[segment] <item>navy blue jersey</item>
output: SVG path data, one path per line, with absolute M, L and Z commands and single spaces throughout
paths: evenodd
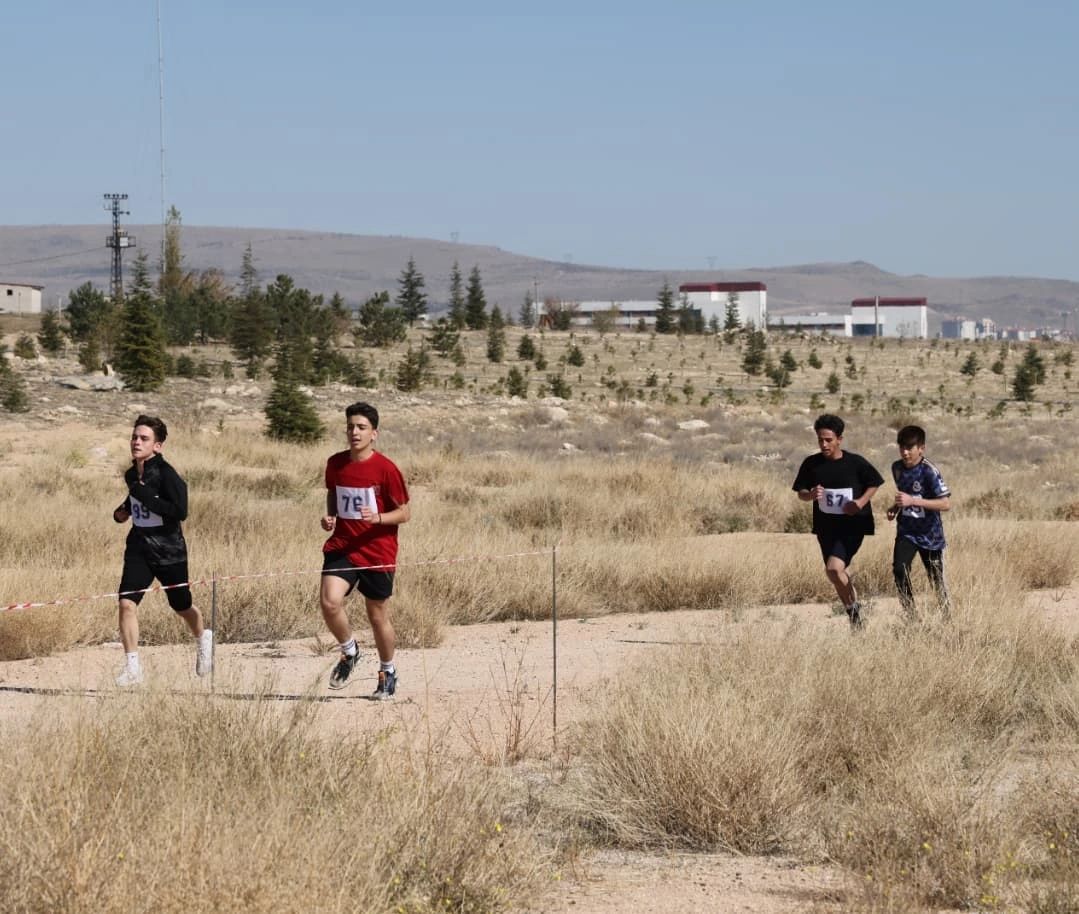
M 912 505 L 901 510 L 897 516 L 897 537 L 908 539 L 920 548 L 931 550 L 941 550 L 946 547 L 941 512 Z M 892 475 L 900 492 L 926 499 L 948 498 L 951 494 L 938 469 L 928 460 L 924 458 L 916 465 L 908 470 L 900 459 L 892 464 Z

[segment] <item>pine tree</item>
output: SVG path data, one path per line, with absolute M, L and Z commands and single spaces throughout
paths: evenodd
M 503 360 L 506 341 L 503 317 L 497 304 L 492 310 L 489 321 L 486 352 L 488 360 L 494 363 L 499 363 Z
M 488 321 L 488 316 L 486 312 L 486 301 L 478 265 L 475 265 L 470 273 L 465 300 L 465 324 L 469 330 L 480 330 L 486 328 Z
M 262 292 L 258 288 L 254 288 L 233 304 L 230 332 L 230 343 L 232 351 L 238 360 L 245 365 L 247 377 L 254 379 L 259 376 L 263 364 L 271 351 L 274 332 L 272 316 Z
M 740 302 L 738 293 L 733 291 L 728 293 L 725 309 L 723 329 L 726 331 L 735 331 L 741 328 L 740 309 Z
M 430 368 L 430 359 L 425 346 L 421 345 L 418 350 L 409 345 L 402 360 L 398 365 L 395 380 L 395 385 L 398 390 L 404 392 L 413 392 L 421 389 L 428 377 Z
M 976 353 L 972 351 L 968 356 L 961 368 L 960 373 L 967 377 L 974 378 L 981 366 Z
M 689 301 L 688 294 L 683 294 L 680 300 L 677 315 L 677 322 L 678 332 L 682 334 L 688 334 L 698 332 L 698 323 L 699 313 L 692 308 Z
M 1034 384 L 1044 384 L 1046 377 L 1046 367 L 1045 362 L 1034 344 L 1030 344 L 1025 351 L 1021 365 L 1028 369 L 1029 373 Z
M 40 329 L 37 338 L 39 343 L 44 351 L 53 354 L 60 352 L 64 346 L 63 336 L 59 318 L 56 311 L 48 310 L 43 315 Z
M 242 263 L 240 277 L 240 298 L 248 298 L 258 291 L 260 286 L 251 242 L 249 240 L 242 257 Z
M 748 335 L 745 350 L 742 361 L 742 367 L 746 374 L 753 376 L 760 375 L 764 368 L 767 349 L 767 344 L 764 332 L 760 330 L 753 330 Z
M 423 277 L 416 268 L 414 258 L 410 256 L 406 267 L 399 279 L 399 290 L 395 302 L 410 327 L 421 317 L 427 313 L 427 299 L 424 290 L 425 282 Z
M 175 345 L 189 345 L 194 339 L 198 327 L 193 298 L 195 282 L 194 274 L 184 272 L 181 239 L 182 220 L 178 210 L 173 205 L 169 210 L 166 222 L 162 261 L 158 285 L 159 298 L 157 302 L 162 311 L 163 323 L 169 342 Z
M 797 362 L 791 350 L 787 348 L 780 358 L 779 366 L 789 374 L 793 373 L 797 370 L 798 366 Z
M 532 339 L 528 334 L 524 334 L 520 340 L 517 349 L 517 354 L 520 359 L 527 360 L 532 360 L 536 352 L 534 343 Z
M 203 345 L 227 337 L 229 330 L 229 289 L 223 273 L 219 270 L 212 268 L 204 271 L 199 275 L 196 285 L 191 294 L 191 304 L 195 329 L 195 338 Z
M 1035 399 L 1036 376 L 1034 368 L 1022 361 L 1016 369 L 1012 385 L 1013 396 L 1017 401 L 1030 402 Z
M 527 399 L 528 382 L 523 372 L 515 366 L 510 368 L 506 378 L 506 391 L 509 396 L 523 399 Z
M 465 301 L 463 281 L 458 263 L 455 261 L 452 267 L 450 285 L 449 318 L 453 326 L 458 329 L 462 329 L 466 326 L 465 313 Z
M 583 367 L 585 360 L 582 350 L 575 344 L 568 349 L 566 359 L 566 363 L 571 366 L 576 367 Z
M 527 290 L 520 310 L 519 319 L 520 324 L 523 328 L 530 329 L 535 326 L 536 318 L 536 304 L 533 298 L 532 290 Z
M 820 369 L 822 366 L 822 362 L 818 354 L 816 349 L 812 349 L 807 359 L 807 363 L 814 369 Z
M 322 304 L 322 296 L 312 296 L 307 289 L 297 288 L 288 274 L 280 274 L 272 285 L 266 286 L 266 304 L 276 318 L 276 352 L 280 354 L 283 346 L 286 350 L 291 372 L 297 383 L 316 383 L 313 337 L 317 332 Z
M 407 326 L 400 309 L 389 306 L 389 292 L 383 291 L 372 296 L 360 307 L 358 327 L 353 332 L 358 345 L 387 348 L 407 337 Z
M 657 308 L 655 324 L 655 332 L 662 334 L 673 333 L 675 329 L 674 306 L 674 294 L 668 282 L 665 280 L 657 298 Z
M 110 353 L 114 334 L 114 327 L 118 309 L 102 292 L 94 288 L 91 282 L 87 282 L 70 293 L 67 311 L 67 317 L 70 335 L 75 342 L 81 343 L 95 337 L 98 346 L 105 346 Z
M 312 443 L 321 439 L 325 430 L 310 399 L 300 390 L 289 361 L 290 351 L 288 345 L 279 343 L 276 348 L 273 372 L 274 384 L 264 410 L 267 421 L 266 435 L 272 439 L 303 444 Z
M 431 346 L 440 356 L 445 358 L 449 357 L 458 344 L 460 336 L 459 332 L 448 319 L 443 317 L 438 319 L 433 326 L 431 337 Z
M 7 412 L 25 412 L 29 410 L 29 400 L 24 380 L 10 364 L 6 356 L 7 345 L 0 342 L 0 404 Z
M 117 370 L 128 389 L 141 392 L 157 390 L 164 382 L 168 367 L 167 341 L 149 279 L 146 254 L 142 251 L 136 259 L 131 287 L 124 301 L 120 319 L 120 331 L 116 346 L 116 358 Z

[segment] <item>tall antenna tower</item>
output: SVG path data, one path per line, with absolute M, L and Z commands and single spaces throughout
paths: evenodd
M 128 194 L 104 194 L 105 210 L 111 210 L 113 227 L 112 234 L 107 237 L 106 246 L 112 249 L 112 267 L 110 293 L 113 303 L 119 303 L 123 297 L 122 258 L 123 249 L 136 246 L 136 239 L 120 227 L 120 216 L 125 215 L 130 215 L 129 211 L 121 209 L 122 202 L 128 198 Z
M 162 272 L 164 269 L 166 242 L 166 228 L 167 222 L 165 180 L 165 137 L 163 71 L 163 52 L 161 18 L 161 0 L 157 0 L 156 8 L 157 14 L 158 59 L 159 71 L 159 122 L 160 144 L 160 175 L 161 221 L 162 230 L 161 239 L 161 256 Z

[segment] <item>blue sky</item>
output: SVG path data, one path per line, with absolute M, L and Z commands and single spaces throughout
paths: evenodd
M 1070 3 L 912 2 L 896 5 L 837 2 L 553 2 L 514 9 L 513 4 L 162 0 L 167 202 L 180 208 L 186 224 L 285 228 L 452 238 L 549 259 L 655 269 L 741 268 L 864 259 L 897 273 L 945 276 L 1032 275 L 1079 279 L 1079 6 Z M 156 0 L 37 0 L 4 4 L 0 25 L 6 37 L 0 93 L 9 124 L 0 169 L 0 224 L 107 224 L 100 202 L 104 192 L 128 192 L 132 223 L 158 223 L 161 215 Z

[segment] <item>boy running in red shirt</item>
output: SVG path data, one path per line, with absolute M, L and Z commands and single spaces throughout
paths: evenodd
M 341 657 L 329 678 L 330 689 L 345 688 L 360 656 L 344 604 L 346 597 L 356 588 L 362 594 L 380 660 L 378 685 L 372 698 L 386 701 L 396 693 L 397 675 L 394 664 L 395 636 L 387 604 L 392 592 L 398 544 L 397 527 L 410 519 L 409 498 L 405 480 L 395 464 L 373 448 L 378 436 L 379 414 L 375 407 L 359 401 L 345 410 L 348 449 L 330 456 L 326 466 L 327 510 L 320 523 L 330 535 L 323 548 L 324 562 L 320 593 L 321 610 L 328 628 L 340 643 Z

